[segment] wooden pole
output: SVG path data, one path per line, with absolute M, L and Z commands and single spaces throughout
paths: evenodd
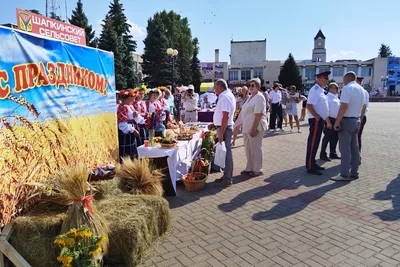
M 0 232 L 0 267 L 5 267 L 4 258 L 5 255 L 16 267 L 31 267 L 27 261 L 14 249 L 8 241 L 13 231 L 13 228 L 12 223 L 8 223 L 3 229 L 4 230 Z

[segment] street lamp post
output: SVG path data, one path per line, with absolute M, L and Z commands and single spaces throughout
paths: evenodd
M 174 90 L 174 70 L 176 59 L 178 55 L 178 50 L 170 48 L 168 48 L 166 52 L 167 52 L 169 59 L 169 65 L 172 66 L 172 88 L 170 89 Z

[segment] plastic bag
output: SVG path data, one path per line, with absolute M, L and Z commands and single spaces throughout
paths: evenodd
M 226 152 L 227 152 L 225 142 L 222 142 L 222 144 L 218 142 L 215 146 L 216 148 L 216 150 L 214 158 L 214 164 L 222 168 L 225 168 Z

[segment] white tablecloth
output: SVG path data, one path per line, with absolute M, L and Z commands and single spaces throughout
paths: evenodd
M 196 157 L 201 147 L 202 142 L 201 135 L 201 131 L 193 136 L 192 140 L 188 141 L 177 141 L 177 148 L 166 149 L 158 147 L 144 147 L 144 145 L 138 147 L 138 153 L 140 158 L 157 158 L 168 157 L 167 160 L 169 172 L 174 189 L 176 192 L 176 181 L 181 179 L 182 175 L 187 174 L 191 165 L 192 159 Z

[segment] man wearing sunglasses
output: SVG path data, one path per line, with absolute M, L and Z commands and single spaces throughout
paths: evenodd
M 327 97 L 324 93 L 324 87 L 328 84 L 329 76 L 331 72 L 327 71 L 328 72 L 323 72 L 316 75 L 316 84 L 310 89 L 306 107 L 309 120 L 310 131 L 308 138 L 307 145 L 306 164 L 307 172 L 314 175 L 322 175 L 321 170 L 324 170 L 324 168 L 317 165 L 315 158 L 320 143 L 321 137 L 322 132 L 324 128 L 325 120 L 328 116 L 328 102 Z

